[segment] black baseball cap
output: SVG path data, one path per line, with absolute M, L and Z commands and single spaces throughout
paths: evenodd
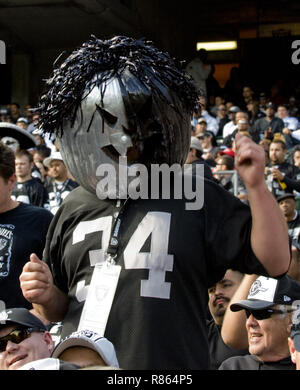
M 46 331 L 48 330 L 41 320 L 39 320 L 35 315 L 31 314 L 29 310 L 24 308 L 10 308 L 12 309 L 7 309 L 0 312 L 0 328 L 2 328 L 8 326 L 12 324 L 18 324 L 26 327 L 33 328 L 37 328 Z
M 271 108 L 276 111 L 276 105 L 274 103 L 270 102 L 268 103 L 267 103 L 265 107 L 267 108 Z
M 262 276 L 258 277 L 251 286 L 246 300 L 242 300 L 230 306 L 231 311 L 239 311 L 244 309 L 253 310 L 259 310 L 266 309 L 278 304 L 287 305 L 292 305 L 294 301 L 300 300 L 300 284 L 295 280 L 287 275 L 286 275 L 278 279 Z
M 279 202 L 285 199 L 292 198 L 295 200 L 295 195 L 291 193 L 286 193 L 282 195 L 281 195 L 276 198 L 277 202 Z

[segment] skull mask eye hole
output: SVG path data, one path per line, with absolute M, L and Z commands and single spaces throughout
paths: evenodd
M 115 125 L 118 119 L 118 118 L 102 108 L 100 106 L 96 105 L 98 111 L 104 120 L 110 125 Z

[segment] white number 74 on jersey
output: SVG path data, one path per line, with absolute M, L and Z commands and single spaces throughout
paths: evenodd
M 146 297 L 169 299 L 170 295 L 171 284 L 165 281 L 165 273 L 173 270 L 174 257 L 168 253 L 168 248 L 171 218 L 171 214 L 163 212 L 148 212 L 137 227 L 134 233 L 130 239 L 124 251 L 124 263 L 125 269 L 149 269 L 149 276 L 147 280 L 141 280 L 140 295 Z M 102 237 L 102 248 L 97 250 L 90 251 L 89 254 L 91 267 L 104 261 L 104 254 L 107 249 L 109 241 L 112 223 L 112 216 L 102 217 L 92 221 L 85 221 L 79 223 L 73 233 L 73 244 L 83 241 L 88 233 L 97 232 L 103 232 Z M 77 285 L 76 296 L 79 302 L 85 300 L 88 286 L 85 286 L 85 281 L 80 281 Z M 151 234 L 151 247 L 149 253 L 141 252 L 143 245 Z

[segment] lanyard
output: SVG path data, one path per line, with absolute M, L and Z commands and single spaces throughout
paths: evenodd
M 125 207 L 129 202 L 128 202 L 130 198 L 128 196 L 127 198 L 121 207 L 119 212 L 116 218 L 111 231 L 111 234 L 108 247 L 106 253 L 109 256 L 105 259 L 110 263 L 116 264 L 115 263 L 115 259 L 117 256 L 117 254 L 119 246 L 119 232 L 122 221 L 122 218 L 124 213 Z
M 61 194 L 63 193 L 67 186 L 69 182 L 69 179 L 67 179 L 63 184 L 61 189 L 60 190 L 57 188 L 57 184 L 54 180 L 52 184 L 53 186 L 53 188 L 55 195 L 56 200 L 58 207 L 61 203 Z

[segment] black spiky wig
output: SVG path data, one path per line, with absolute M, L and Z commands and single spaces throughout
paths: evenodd
M 106 83 L 113 77 L 118 78 L 128 120 L 129 128 L 124 130 L 131 138 L 134 146 L 139 152 L 139 162 L 164 163 L 183 163 L 184 157 L 178 154 L 186 154 L 190 139 L 190 118 L 192 113 L 197 107 L 197 99 L 199 95 L 190 77 L 184 72 L 182 63 L 173 58 L 167 53 L 154 48 L 151 42 L 141 39 L 137 40 L 122 36 L 115 37 L 109 40 L 101 40 L 92 35 L 89 40 L 76 50 L 59 66 L 55 63 L 53 74 L 46 82 L 46 89 L 41 97 L 38 109 L 40 113 L 39 127 L 49 134 L 55 132 L 58 137 L 62 136 L 66 121 L 73 125 L 82 101 L 91 91 L 95 86 L 99 87 L 103 99 Z

